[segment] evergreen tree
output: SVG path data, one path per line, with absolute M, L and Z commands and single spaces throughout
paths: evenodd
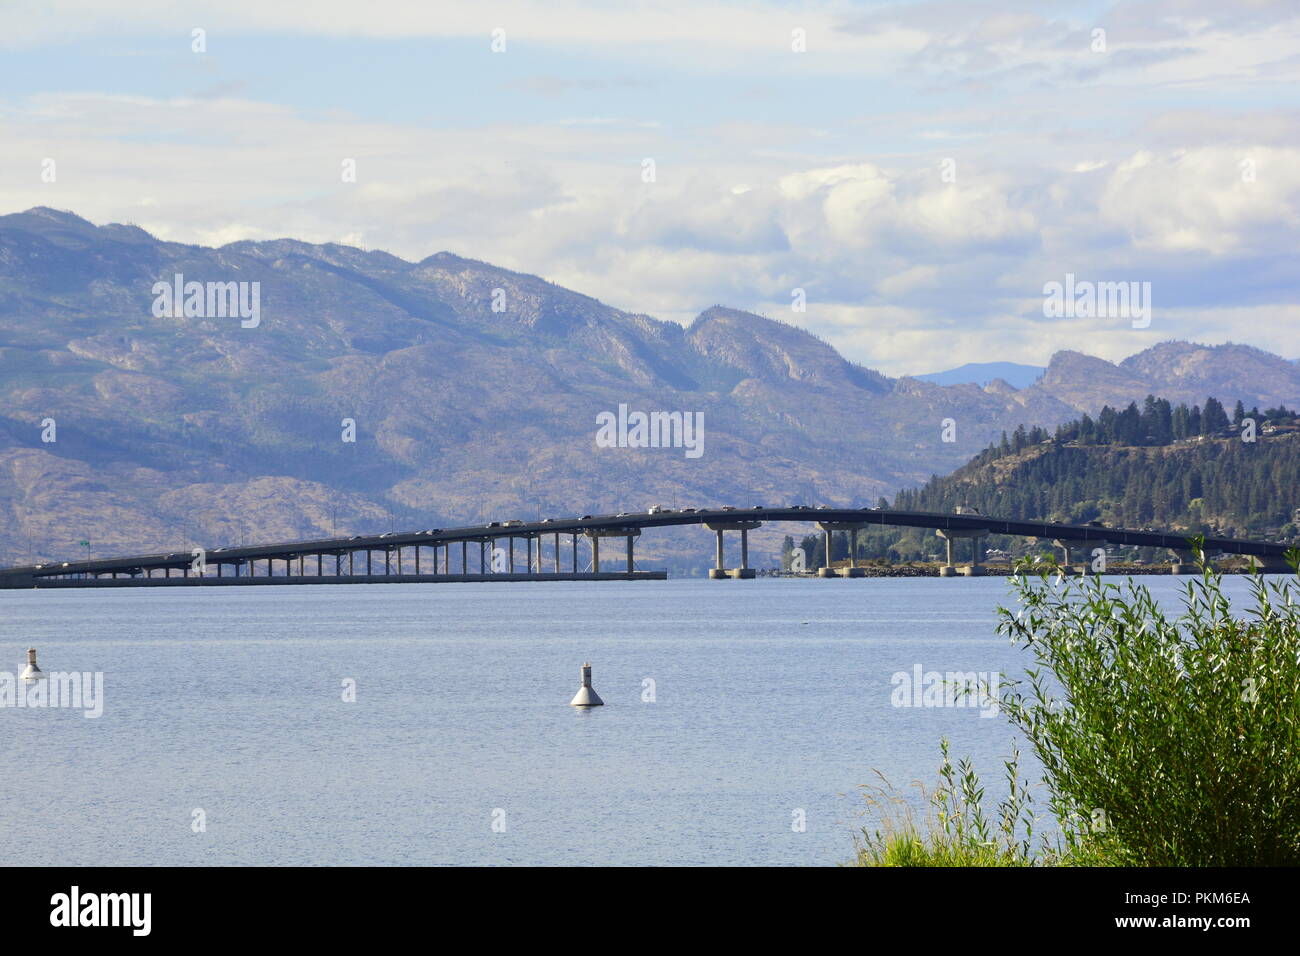
M 1227 427 L 1230 423 L 1222 404 L 1211 396 L 1206 402 L 1202 415 L 1202 434 L 1214 434 Z

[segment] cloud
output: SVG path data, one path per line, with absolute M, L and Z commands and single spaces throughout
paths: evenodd
M 1120 2 L 1102 8 L 1023 2 L 898 4 L 863 12 L 850 4 L 553 4 L 441 5 L 324 1 L 307 16 L 288 8 L 242 0 L 177 9 L 158 0 L 120 7 L 56 0 L 11 12 L 8 46 L 35 49 L 84 34 L 134 50 L 144 36 L 187 44 L 191 26 L 207 26 L 210 44 L 247 36 L 349 36 L 381 57 L 389 37 L 464 39 L 491 67 L 456 65 L 459 89 L 416 115 L 384 111 L 393 93 L 376 78 L 349 112 L 277 99 L 277 87 L 216 70 L 176 85 L 202 94 L 175 96 L 176 87 L 48 90 L 0 100 L 0 134 L 6 145 L 0 199 L 4 212 L 47 203 L 101 221 L 132 221 L 167 239 L 210 244 L 290 236 L 316 242 L 345 241 L 419 260 L 442 249 L 549 278 L 625 309 L 686 322 L 712 302 L 768 312 L 818 331 L 856 360 L 894 374 L 999 358 L 1041 363 L 1056 349 L 1076 347 L 1117 358 L 1170 335 L 1283 348 L 1266 315 L 1293 317 L 1300 285 L 1291 262 L 1300 237 L 1300 113 L 1292 93 L 1300 62 L 1295 4 L 1262 2 L 1234 12 L 1206 2 Z M 1048 323 L 1041 315 L 1041 286 L 1069 272 L 1086 279 L 1152 281 L 1158 316 L 1146 332 L 1112 322 Z M 508 31 L 511 69 L 499 70 L 486 45 L 496 25 Z M 469 97 L 476 105 L 474 118 L 448 119 L 441 110 Z M 525 107 L 507 118 L 493 113 L 489 93 Z M 806 28 L 810 52 L 793 55 L 789 34 Z M 42 159 L 58 160 L 58 182 L 40 181 Z M 795 287 L 808 294 L 808 312 L 789 313 Z M 1096 25 L 1107 30 L 1106 54 L 1089 49 Z M 359 181 L 343 183 L 339 166 L 354 159 Z M 642 181 L 645 158 L 655 159 L 655 182 Z

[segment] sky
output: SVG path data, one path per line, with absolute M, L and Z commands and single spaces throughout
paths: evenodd
M 47 205 L 99 222 L 133 222 L 162 239 L 207 244 L 288 237 L 382 249 L 414 261 L 443 250 L 546 278 L 622 309 L 686 324 L 715 303 L 756 312 L 813 330 L 851 359 L 891 375 L 928 373 L 970 362 L 1012 361 L 1041 365 L 1062 348 L 1118 360 L 1161 341 L 1241 342 L 1300 358 L 1300 7 L 1294 0 L 1124 0 L 1114 3 L 999 2 L 835 3 L 715 2 L 372 2 L 0 0 L 0 214 Z M 1046 316 L 1044 287 L 1072 275 L 1077 282 L 1151 283 L 1149 323 L 1118 314 Z

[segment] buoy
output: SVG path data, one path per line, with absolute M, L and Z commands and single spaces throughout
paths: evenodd
M 591 663 L 583 663 L 581 670 L 582 683 L 577 693 L 570 703 L 570 706 L 581 707 L 603 706 L 603 701 L 591 686 Z
M 27 665 L 21 675 L 21 679 L 27 681 L 33 681 L 44 679 L 45 675 L 39 668 L 36 661 L 36 648 L 29 648 L 27 651 Z

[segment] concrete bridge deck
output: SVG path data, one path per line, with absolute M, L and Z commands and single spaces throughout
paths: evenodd
M 818 525 L 829 539 L 834 532 L 851 534 L 873 525 L 928 528 L 948 540 L 971 538 L 973 557 L 968 573 L 979 573 L 978 540 L 986 533 L 1045 539 L 1067 549 L 1074 546 L 1113 544 L 1166 549 L 1184 557 L 1190 554 L 1190 540 L 1183 533 L 1011 520 L 984 515 L 795 506 L 777 507 L 691 509 L 493 523 L 487 525 L 183 551 L 55 563 L 0 569 L 0 589 L 57 586 L 163 586 L 162 581 L 243 584 L 330 583 L 429 582 L 472 580 L 630 580 L 665 577 L 665 573 L 636 571 L 633 544 L 644 529 L 702 524 L 718 536 L 716 577 L 753 577 L 747 558 L 747 532 L 765 522 L 800 522 Z M 1222 538 L 1205 538 L 1206 553 L 1251 556 L 1271 570 L 1285 570 L 1286 544 Z M 741 533 L 742 567 L 722 569 L 722 535 L 728 531 Z M 619 571 L 601 570 L 600 542 L 612 537 L 625 539 Z M 578 539 L 585 536 L 590 547 L 591 565 L 579 566 Z M 526 542 L 525 564 L 516 566 L 515 541 Z M 542 541 L 553 543 L 549 557 L 542 559 Z M 364 556 L 365 574 L 356 566 Z

